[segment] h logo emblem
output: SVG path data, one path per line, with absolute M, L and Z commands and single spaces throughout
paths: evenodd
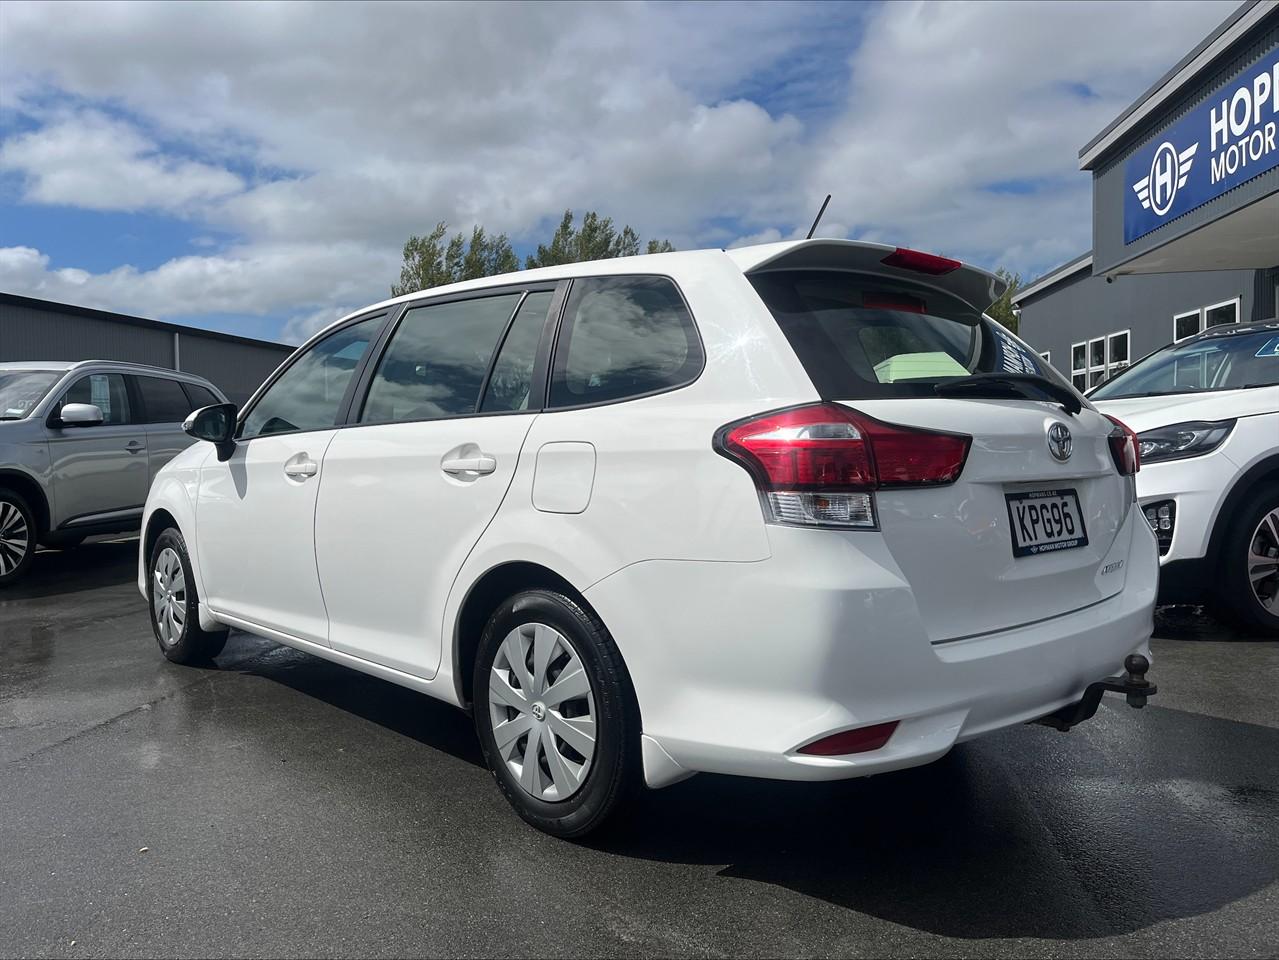
M 1163 216 L 1171 209 L 1178 190 L 1185 186 L 1199 143 L 1195 143 L 1179 153 L 1170 142 L 1164 141 L 1156 150 L 1151 164 L 1150 173 L 1132 186 L 1143 208 L 1152 210 L 1156 215 Z

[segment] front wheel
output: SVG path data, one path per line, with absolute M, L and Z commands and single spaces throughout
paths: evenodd
M 631 683 L 617 646 L 603 624 L 574 600 L 557 592 L 538 589 L 515 594 L 492 615 L 482 635 L 475 665 L 473 713 L 484 757 L 502 792 L 524 820 L 555 837 L 580 837 L 599 827 L 637 789 L 641 775 L 639 718 Z
M 227 639 L 227 632 L 208 632 L 200 628 L 198 618 L 198 599 L 188 553 L 182 533 L 175 528 L 168 528 L 159 535 L 152 549 L 149 567 L 150 612 L 154 635 L 164 656 L 172 662 L 183 664 L 206 662 L 222 651 Z
M 22 496 L 7 488 L 0 487 L 0 587 L 6 586 L 18 580 L 28 572 L 36 550 L 37 542 L 37 527 L 31 508 Z
M 1279 634 L 1279 491 L 1272 488 L 1259 491 L 1234 512 L 1234 520 L 1223 542 L 1217 595 L 1219 611 L 1228 619 L 1248 630 Z

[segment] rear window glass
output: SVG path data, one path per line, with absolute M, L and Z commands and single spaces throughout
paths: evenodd
M 939 380 L 989 372 L 1035 373 L 1059 380 L 1050 367 L 1014 336 L 982 320 L 979 311 L 957 299 L 926 287 L 879 280 L 871 276 L 833 271 L 781 271 L 753 275 L 750 280 L 776 320 L 821 395 L 832 400 L 932 395 L 932 386 Z

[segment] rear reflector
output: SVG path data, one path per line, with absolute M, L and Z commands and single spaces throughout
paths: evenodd
M 898 725 L 898 720 L 885 723 L 844 731 L 818 740 L 799 748 L 798 753 L 813 756 L 842 756 L 873 751 L 881 748 L 888 742 Z
M 1133 475 L 1140 470 L 1140 445 L 1136 434 L 1123 422 L 1113 416 L 1105 415 L 1115 426 L 1108 439 L 1112 456 L 1120 475 Z
M 956 260 L 906 248 L 897 248 L 893 253 L 883 258 L 882 263 L 889 266 L 934 276 L 943 275 L 954 271 L 962 267 L 962 263 Z
M 887 424 L 835 403 L 820 403 L 766 414 L 720 428 L 713 443 L 717 452 L 741 464 L 753 477 L 772 521 L 820 526 L 875 527 L 873 490 L 888 487 L 941 485 L 955 482 L 962 470 L 971 442 L 971 437 Z

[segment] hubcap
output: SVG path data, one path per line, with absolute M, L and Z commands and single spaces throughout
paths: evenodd
M 1266 611 L 1279 616 L 1279 507 L 1263 516 L 1249 543 L 1248 573 L 1252 590 L 1257 600 Z
M 489 708 L 495 744 L 502 760 L 525 792 L 538 799 L 551 802 L 567 800 L 581 787 L 589 771 L 597 742 L 593 692 L 584 667 L 570 640 L 548 625 L 529 623 L 515 628 L 505 638 L 494 661 L 489 684 Z
M 167 547 L 157 557 L 153 574 L 152 600 L 156 627 L 161 641 L 167 646 L 173 646 L 181 640 L 184 632 L 186 612 L 185 579 L 180 559 L 174 549 Z
M 22 513 L 14 503 L 0 500 L 0 576 L 9 574 L 22 562 L 31 547 L 31 539 L 28 525 Z

